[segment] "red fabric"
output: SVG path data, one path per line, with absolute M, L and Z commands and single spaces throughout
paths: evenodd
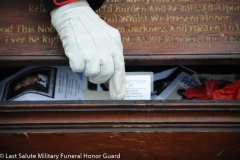
M 190 98 L 205 99 L 212 99 L 213 90 L 214 92 L 220 84 L 224 82 L 222 81 L 207 81 L 206 84 L 194 87 L 195 88 L 188 88 L 186 91 L 186 97 L 190 99 Z
M 190 99 L 190 98 L 203 99 L 217 99 L 215 100 L 225 99 L 229 100 L 232 99 L 240 99 L 240 80 L 237 81 L 229 84 L 227 85 L 222 89 L 217 89 L 219 85 L 223 83 L 224 81 L 213 80 L 211 81 L 207 81 L 206 84 L 194 87 L 195 88 L 188 88 L 186 91 L 186 97 Z
M 205 85 L 200 85 L 202 86 L 197 86 L 193 88 L 188 88 L 186 91 L 186 97 L 189 99 L 193 98 L 206 99 L 207 97 L 205 87 Z
M 58 6 L 62 6 L 63 5 L 71 2 L 75 2 L 79 0 L 66 0 L 62 2 L 58 2 L 57 0 L 53 0 L 54 4 Z
M 226 86 L 222 89 L 218 90 L 213 93 L 213 99 L 240 99 L 240 80 L 237 81 L 232 83 L 231 83 Z

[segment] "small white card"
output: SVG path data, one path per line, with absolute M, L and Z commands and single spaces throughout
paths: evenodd
M 150 100 L 151 98 L 151 93 L 153 90 L 153 72 L 126 72 L 126 93 L 124 99 L 125 100 Z

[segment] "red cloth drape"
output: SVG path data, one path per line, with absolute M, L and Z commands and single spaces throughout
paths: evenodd
M 223 99 L 240 99 L 240 80 L 238 80 L 225 86 L 224 88 L 220 89 L 217 87 L 225 81 L 214 80 L 210 80 L 212 81 L 208 81 L 203 85 L 197 86 L 192 88 L 188 88 L 186 91 L 186 97 L 190 99 L 190 98 L 203 99 L 214 99 L 218 100 Z

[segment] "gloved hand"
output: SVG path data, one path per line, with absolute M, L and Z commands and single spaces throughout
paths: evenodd
M 123 52 L 123 48 L 119 31 L 106 23 L 91 9 L 86 1 L 82 0 L 82 1 L 70 3 L 60 7 L 51 15 L 51 20 L 52 24 L 57 31 L 60 37 L 66 55 L 69 59 L 69 63 L 71 68 L 73 72 L 81 72 L 88 77 L 90 82 L 95 83 L 103 83 L 109 80 L 109 87 L 110 95 L 111 99 L 118 100 L 123 99 L 125 95 L 126 80 L 125 77 L 125 68 Z

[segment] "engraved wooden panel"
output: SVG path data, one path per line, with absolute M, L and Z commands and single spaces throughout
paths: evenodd
M 55 30 L 52 26 L 50 20 L 44 6 L 43 2 L 39 0 L 13 0 L 9 1 L 4 1 L 1 5 L 0 14 L 2 15 L 0 19 L 0 39 L 1 49 L 0 54 L 5 55 L 60 55 L 64 53 L 61 44 L 61 42 Z
M 124 0 L 124 2 L 117 0 L 107 0 L 112 3 L 106 3 L 100 10 L 99 14 L 105 21 L 119 29 L 122 34 L 122 38 L 125 48 L 125 53 L 138 54 L 142 55 L 145 54 L 212 54 L 235 53 L 239 53 L 240 28 L 240 19 L 239 15 L 240 11 L 240 1 L 236 0 L 229 1 L 221 0 Z
M 124 54 L 127 62 L 139 61 L 156 62 L 163 60 L 174 61 L 179 60 L 183 60 L 182 62 L 194 60 L 200 61 L 210 59 L 209 64 L 213 60 L 237 60 L 239 63 L 240 55 L 240 0 L 231 0 L 227 1 L 223 0 L 106 0 L 105 4 L 96 12 L 100 17 L 108 23 L 119 30 L 122 36 L 122 40 L 124 47 Z M 67 59 L 64 54 L 60 39 L 51 24 L 49 18 L 41 0 L 10 0 L 1 2 L 0 11 L 1 16 L 0 21 L 0 61 L 5 62 L 13 61 L 20 65 L 22 62 L 27 65 L 32 63 L 32 61 L 42 63 L 50 60 L 67 63 Z

